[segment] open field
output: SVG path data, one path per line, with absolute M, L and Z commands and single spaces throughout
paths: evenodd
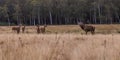
M 120 60 L 120 34 L 117 33 L 120 33 L 120 25 L 94 25 L 96 28 L 96 34 L 94 35 L 90 35 L 92 34 L 85 35 L 84 33 L 78 25 L 60 25 L 55 26 L 48 26 L 47 28 L 47 32 L 44 34 L 36 34 L 36 27 L 32 26 L 27 26 L 26 33 L 22 34 L 23 33 L 17 34 L 11 30 L 12 26 L 8 27 L 9 26 L 1 26 L 0 29 L 0 60 Z
M 73 33 L 84 34 L 85 32 L 81 30 L 81 28 L 77 25 L 48 25 L 46 29 L 46 33 L 57 33 L 55 32 L 60 33 Z M 105 34 L 116 33 L 120 33 L 120 24 L 113 24 L 115 25 L 109 24 L 111 25 L 92 25 L 96 27 L 96 33 L 99 34 Z M 15 32 L 12 32 L 11 28 L 14 26 L 7 27 L 9 26 L 0 26 L 0 33 L 3 34 L 1 33 L 5 33 L 9 34 L 10 32 L 10 34 Z M 36 32 L 36 26 L 28 26 L 27 25 L 26 30 L 25 32 L 31 34 L 37 33 Z
M 118 34 L 113 34 L 104 35 L 100 34 L 92 35 L 86 35 L 76 34 L 72 33 L 74 34 L 38 34 L 18 34 L 0 34 L 0 60 L 120 60 L 120 35 Z

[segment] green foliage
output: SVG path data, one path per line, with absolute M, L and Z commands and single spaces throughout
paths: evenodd
M 8 23 L 4 22 L 0 22 L 0 25 L 3 26 L 10 25 Z M 11 25 L 16 25 L 12 23 Z
M 120 23 L 120 3 L 119 5 L 120 1 L 118 0 L 23 0 L 25 1 L 21 0 L 7 0 L 3 1 L 1 0 L 0 3 L 1 1 L 0 8 L 0 18 L 2 21 L 8 19 L 11 21 L 15 20 L 13 21 L 15 22 L 11 22 L 13 23 L 17 22 L 18 23 L 23 23 L 31 25 L 36 24 L 37 24 L 39 19 L 41 25 L 42 24 L 46 24 L 44 23 L 50 24 L 50 14 L 48 13 L 51 13 L 53 22 L 51 23 L 56 24 L 77 24 L 78 19 L 79 20 L 82 20 L 86 22 L 87 22 L 88 19 L 90 23 L 97 23 L 95 24 L 102 23 Z

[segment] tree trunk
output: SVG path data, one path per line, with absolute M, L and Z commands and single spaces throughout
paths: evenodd
M 36 25 L 35 18 L 36 17 L 33 17 L 34 23 L 34 27 Z
M 96 9 L 94 5 L 94 18 L 93 16 L 94 20 L 95 25 L 96 23 Z
M 31 24 L 32 20 L 31 15 L 30 18 L 29 24 L 32 25 L 32 22 Z
M 98 9 L 99 19 L 101 25 L 101 15 L 100 4 L 98 4 Z
M 51 26 L 53 24 L 52 17 L 51 11 L 49 11 L 50 22 Z
M 19 17 L 17 15 L 17 24 L 19 24 Z
M 40 26 L 40 12 L 39 14 L 40 8 L 38 6 L 38 23 Z
M 11 25 L 9 17 L 8 18 L 8 25 L 10 26 Z
M 119 16 L 117 12 L 115 12 L 117 18 L 120 24 L 120 20 Z

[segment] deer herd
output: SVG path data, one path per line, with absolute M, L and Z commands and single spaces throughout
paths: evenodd
M 90 33 L 93 34 L 95 33 L 95 27 L 91 25 L 87 25 L 82 22 L 78 22 L 79 27 L 86 32 L 87 35 L 88 32 L 92 32 Z M 25 33 L 26 26 L 25 25 L 21 26 L 23 25 L 18 25 L 20 26 L 12 27 L 12 31 L 17 32 L 18 35 L 22 29 L 22 33 Z M 45 33 L 46 31 L 46 29 L 47 25 L 42 26 L 38 25 L 36 25 L 36 31 L 39 35 L 41 33 Z
M 19 26 L 13 27 L 12 26 L 12 31 L 17 32 L 18 35 L 22 29 L 22 33 L 25 33 L 26 27 L 24 24 L 22 27 L 21 23 Z M 48 26 L 46 25 L 42 26 L 36 25 L 36 31 L 38 34 L 41 33 L 45 33 L 45 29 L 46 30 L 45 28 Z

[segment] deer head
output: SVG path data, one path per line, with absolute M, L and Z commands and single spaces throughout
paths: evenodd
M 38 28 L 39 26 L 37 23 L 36 27 Z
M 86 25 L 82 22 L 78 22 L 78 24 L 83 30 L 85 26 Z
M 46 23 L 44 26 L 45 27 L 47 27 Z

